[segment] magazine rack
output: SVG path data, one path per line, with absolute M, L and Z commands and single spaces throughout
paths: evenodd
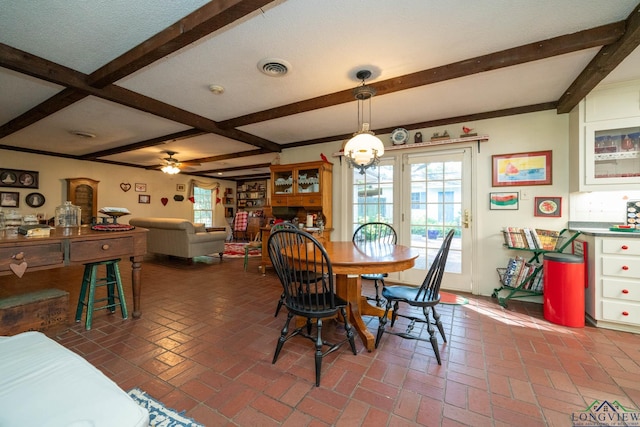
M 542 281 L 543 265 L 541 255 L 551 252 L 563 252 L 575 239 L 580 234 L 579 230 L 570 236 L 567 235 L 568 229 L 562 229 L 559 234 L 555 249 L 551 250 L 547 249 L 513 247 L 505 243 L 503 246 L 510 250 L 519 251 L 526 251 L 531 253 L 531 257 L 525 263 L 530 264 L 535 263 L 537 266 L 517 283 L 505 283 L 505 275 L 507 272 L 507 268 L 496 268 L 501 286 L 495 289 L 492 294 L 492 297 L 497 299 L 498 303 L 506 309 L 508 300 L 513 299 L 542 295 Z

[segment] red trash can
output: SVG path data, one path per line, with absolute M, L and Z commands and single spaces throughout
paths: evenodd
M 543 306 L 544 318 L 550 322 L 569 327 L 585 327 L 585 286 L 584 261 L 581 256 L 571 254 L 550 252 L 544 254 L 543 263 Z

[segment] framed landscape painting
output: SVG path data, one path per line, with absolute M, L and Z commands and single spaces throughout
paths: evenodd
M 492 187 L 507 186 L 546 185 L 552 184 L 552 150 L 546 151 L 531 152 L 497 155 L 492 155 Z
M 490 210 L 519 210 L 519 192 L 490 192 Z

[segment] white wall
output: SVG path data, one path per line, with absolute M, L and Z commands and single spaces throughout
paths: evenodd
M 56 207 L 66 200 L 66 178 L 89 178 L 100 181 L 98 185 L 98 209 L 105 206 L 126 207 L 132 215 L 122 217 L 118 222 L 127 223 L 129 218 L 137 216 L 148 216 L 193 219 L 193 210 L 187 194 L 189 181 L 192 177 L 183 174 L 169 175 L 156 171 L 85 161 L 80 161 L 4 150 L 0 150 L 0 168 L 36 171 L 39 173 L 39 189 L 18 189 L 0 186 L 0 191 L 18 191 L 20 195 L 20 205 L 17 210 L 23 215 L 45 212 L 48 218 L 53 217 Z M 31 208 L 25 204 L 25 196 L 32 192 L 42 193 L 47 200 L 41 208 Z M 231 187 L 235 196 L 236 183 L 232 181 L 209 179 L 197 177 L 197 180 L 207 182 L 219 182 L 222 195 L 224 187 Z M 140 204 L 137 197 L 142 194 L 150 195 L 151 204 Z M 147 187 L 147 192 L 135 192 L 135 183 L 144 183 Z M 131 189 L 125 193 L 120 187 L 120 183 L 131 183 Z M 184 184 L 185 192 L 176 192 L 176 184 Z M 185 198 L 182 202 L 174 201 L 174 195 L 181 195 Z M 168 200 L 166 206 L 162 205 L 161 200 L 165 196 Z M 6 213 L 12 208 L 3 208 Z M 221 226 L 225 224 L 213 224 Z
M 568 114 L 558 115 L 554 110 L 508 117 L 463 123 L 435 128 L 418 129 L 427 137 L 435 132 L 442 133 L 445 129 L 453 136 L 460 134 L 462 125 L 470 127 L 480 135 L 489 135 L 489 141 L 481 143 L 479 154 L 474 143 L 474 153 L 476 169 L 472 174 L 475 186 L 473 217 L 474 237 L 473 288 L 475 294 L 490 295 L 498 285 L 496 267 L 505 267 L 511 252 L 503 248 L 501 228 L 505 226 L 542 228 L 560 230 L 566 227 L 569 219 L 568 180 Z M 492 187 L 492 155 L 535 151 L 552 150 L 552 185 L 517 187 Z M 281 154 L 281 164 L 320 160 L 320 153 L 324 153 L 334 164 L 333 186 L 334 230 L 333 236 L 344 235 L 338 214 L 343 209 L 339 192 L 346 191 L 339 159 L 331 157 L 332 153 L 339 151 L 344 141 L 287 150 Z M 489 210 L 489 193 L 493 191 L 520 191 L 524 189 L 529 193 L 529 200 L 520 200 L 519 211 L 505 211 Z M 545 196 L 562 197 L 563 204 L 561 218 L 548 218 L 534 217 L 534 198 Z M 391 145 L 389 133 L 379 135 L 385 145 Z M 431 149 L 442 150 L 445 146 L 439 145 Z M 415 130 L 410 132 L 412 140 Z
M 426 136 L 448 129 L 450 135 L 459 135 L 463 124 L 472 128 L 481 135 L 489 135 L 489 141 L 480 144 L 480 152 L 474 151 L 476 169 L 473 173 L 474 185 L 473 233 L 474 237 L 473 288 L 475 293 L 489 296 L 498 285 L 496 267 L 504 267 L 511 253 L 503 248 L 500 230 L 504 226 L 545 228 L 559 230 L 566 227 L 569 215 L 568 200 L 568 115 L 557 115 L 555 111 L 548 111 L 419 130 Z M 157 216 L 191 218 L 191 202 L 173 202 L 173 194 L 187 194 L 175 192 L 175 184 L 188 184 L 189 177 L 185 175 L 169 176 L 156 171 L 69 160 L 0 150 L 0 167 L 40 171 L 40 190 L 48 200 L 43 208 L 51 216 L 56 208 L 66 197 L 66 183 L 63 178 L 86 177 L 99 180 L 98 206 L 122 206 L 128 208 L 134 216 Z M 496 154 L 516 153 L 543 150 L 553 150 L 553 185 L 513 187 L 491 187 L 491 155 Z M 339 151 L 344 141 L 285 150 L 281 155 L 281 164 L 320 160 L 320 153 L 324 153 L 334 164 L 333 197 L 335 236 L 343 235 L 341 222 L 336 220 L 342 210 L 340 192 L 345 190 L 339 159 L 332 157 L 332 153 Z M 521 200 L 518 211 L 489 211 L 489 193 L 493 191 L 522 191 L 524 188 L 529 194 L 529 200 Z M 563 197 L 562 215 L 559 219 L 534 217 L 534 200 L 536 196 Z M 133 189 L 125 194 L 118 186 L 123 182 L 129 182 L 134 186 L 136 182 L 146 183 L 151 205 L 137 204 L 138 194 Z M 21 189 L 21 212 L 30 213 L 34 209 L 24 208 L 24 196 L 33 190 Z M 390 145 L 390 135 L 379 135 L 386 145 Z M 221 187 L 235 187 L 235 183 L 223 180 Z M 166 207 L 160 203 L 161 196 L 170 199 Z M 442 150 L 444 146 L 435 146 L 435 150 Z

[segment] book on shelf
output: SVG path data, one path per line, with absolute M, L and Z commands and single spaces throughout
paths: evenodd
M 537 247 L 533 238 L 533 236 L 531 232 L 531 229 L 527 228 L 523 228 L 522 231 L 526 241 L 527 245 L 528 248 L 533 249 L 537 249 Z
M 541 245 L 540 249 L 551 251 L 555 250 L 559 239 L 560 233 L 559 231 L 552 230 L 536 229 L 536 232 L 539 237 Z

